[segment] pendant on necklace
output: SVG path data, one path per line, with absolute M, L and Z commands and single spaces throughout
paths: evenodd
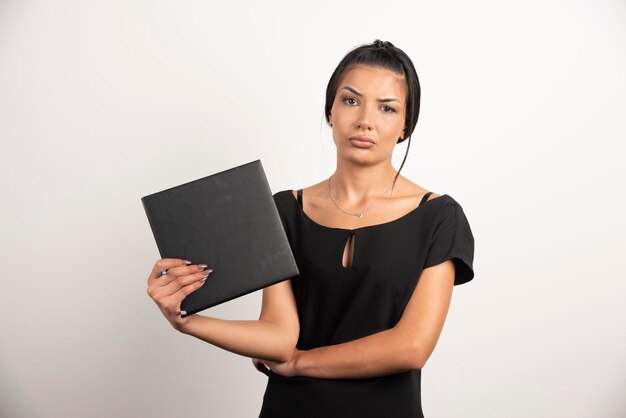
M 363 217 L 364 214 L 361 212 L 357 212 L 356 215 L 357 216 L 360 218 L 364 218 Z

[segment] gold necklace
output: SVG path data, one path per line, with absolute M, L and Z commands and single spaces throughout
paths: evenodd
M 372 202 L 365 210 L 354 213 L 348 212 L 341 208 L 336 202 L 332 196 L 330 188 L 330 180 L 332 176 L 328 178 L 328 193 L 331 200 L 338 209 L 343 212 L 349 215 L 355 216 L 359 218 L 363 218 L 364 214 L 370 209 L 372 205 L 378 201 L 378 199 L 379 199 L 389 191 L 393 185 L 393 184 Z

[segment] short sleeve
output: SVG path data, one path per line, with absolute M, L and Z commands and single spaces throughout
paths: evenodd
M 454 284 L 457 285 L 465 283 L 471 280 L 474 276 L 473 266 L 474 250 L 474 238 L 468 221 L 460 204 L 452 199 L 450 203 L 445 205 L 442 209 L 442 214 L 434 231 L 424 265 L 424 269 L 441 263 L 449 259 L 453 261 L 456 270 Z

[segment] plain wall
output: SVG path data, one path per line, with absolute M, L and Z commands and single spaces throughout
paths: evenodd
M 624 143 L 626 139 L 626 3 L 617 0 L 394 2 L 369 1 L 319 2 L 100 1 L 6 1 L 0 1 L 0 307 L 0 416 L 5 417 L 257 417 L 267 378 L 254 369 L 250 360 L 173 331 L 146 294 L 146 279 L 158 253 L 140 201 L 142 196 L 260 158 L 273 191 L 305 187 L 328 177 L 335 168 L 335 148 L 322 114 L 326 84 L 337 63 L 350 49 L 378 38 L 392 42 L 413 58 L 422 86 L 421 112 L 403 174 L 431 191 L 452 195 L 463 207 L 476 238 L 475 280 L 457 288 L 440 342 L 422 373 L 422 400 L 427 417 L 525 417 L 614 418 L 626 416 L 626 331 L 625 276 L 621 259 L 625 250 Z M 258 319 L 261 291 L 204 312 L 227 319 Z M 393 161 L 398 168 L 407 143 L 399 145 Z

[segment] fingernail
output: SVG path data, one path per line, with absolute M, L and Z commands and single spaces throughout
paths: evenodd
M 197 266 L 198 270 L 203 270 L 207 267 L 209 267 L 205 264 L 201 264 Z
M 182 260 L 183 264 L 189 265 L 193 263 L 192 262 L 188 260 Z
M 207 277 L 205 277 L 201 279 L 201 283 L 204 284 L 206 281 Z
M 213 271 L 211 270 L 206 270 L 202 272 L 202 276 L 206 277 Z

